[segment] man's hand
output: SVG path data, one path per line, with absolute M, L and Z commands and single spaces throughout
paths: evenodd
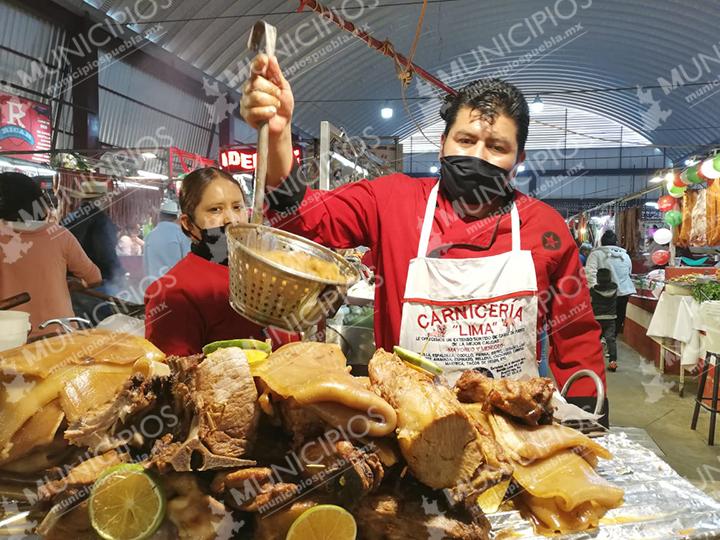
M 265 54 L 259 54 L 252 62 L 252 75 L 243 87 L 243 96 L 241 102 L 241 115 L 246 122 L 256 129 L 265 121 L 269 122 L 270 136 L 280 136 L 286 128 L 290 127 L 294 105 L 294 101 L 291 88 L 288 82 L 284 77 L 275 56 L 269 57 Z
M 283 75 L 275 56 L 269 57 L 265 54 L 259 54 L 252 62 L 252 75 L 243 87 L 240 111 L 242 118 L 251 126 L 256 129 L 264 122 L 268 122 L 269 130 L 268 168 L 266 182 L 266 188 L 271 189 L 277 186 L 290 174 L 294 159 L 292 148 L 291 123 L 294 106 L 294 99 L 290 85 Z

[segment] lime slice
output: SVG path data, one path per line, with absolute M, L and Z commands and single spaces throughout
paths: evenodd
M 443 375 L 443 370 L 438 365 L 419 354 L 395 345 L 393 349 L 394 354 L 404 361 L 410 364 L 421 368 L 431 373 L 438 375 Z
M 287 534 L 286 540 L 355 540 L 357 532 L 356 522 L 352 515 L 342 507 L 334 505 L 319 505 L 305 511 L 294 521 Z
M 235 339 L 231 340 L 216 341 L 208 344 L 202 348 L 202 351 L 206 356 L 221 348 L 236 347 L 248 350 L 256 350 L 263 351 L 270 355 L 272 351 L 270 343 L 252 339 Z
M 121 464 L 107 469 L 92 485 L 89 502 L 89 511 L 91 523 L 98 535 L 107 540 L 142 540 L 150 537 L 160 527 L 165 515 L 165 497 L 158 483 L 138 464 Z

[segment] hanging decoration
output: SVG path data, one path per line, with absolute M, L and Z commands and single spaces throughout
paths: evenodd
M 670 243 L 672 239 L 672 230 L 665 228 L 661 228 L 656 230 L 653 234 L 653 239 L 657 244 L 661 245 L 665 245 Z
M 658 206 L 658 210 L 662 212 L 666 212 L 671 210 L 675 207 L 676 203 L 675 199 L 671 196 L 667 195 L 664 195 L 659 198 L 657 202 Z
M 691 184 L 696 184 L 703 183 L 704 179 L 698 175 L 698 167 L 699 166 L 695 165 L 688 168 L 685 172 L 687 178 Z
M 662 249 L 664 250 L 657 250 L 653 252 L 651 256 L 652 262 L 656 265 L 662 266 L 667 265 L 670 259 L 670 251 Z
M 665 223 L 671 227 L 679 226 L 682 222 L 682 213 L 678 210 L 670 210 L 665 214 L 664 219 Z
M 687 188 L 686 186 L 680 187 L 678 187 L 673 184 L 668 190 L 669 193 L 672 197 L 677 198 L 681 198 L 685 192 Z
M 679 188 L 686 188 L 687 186 L 690 182 L 687 177 L 685 172 L 682 173 L 678 175 L 675 175 L 673 180 L 672 185 Z

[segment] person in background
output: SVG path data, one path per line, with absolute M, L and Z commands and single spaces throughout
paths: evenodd
M 625 249 L 617 245 L 617 236 L 612 230 L 606 230 L 601 237 L 601 246 L 593 250 L 588 257 L 585 268 L 588 285 L 591 289 L 597 282 L 597 273 L 600 268 L 607 268 L 610 272 L 612 280 L 617 286 L 617 317 L 615 327 L 615 335 L 622 334 L 626 315 L 627 304 L 630 296 L 637 291 L 631 278 L 632 263 Z
M 579 255 L 582 266 L 586 266 L 587 258 L 592 250 L 592 245 L 584 241 L 579 248 Z
M 125 256 L 138 256 L 142 255 L 144 246 L 144 240 L 140 236 L 140 226 L 135 226 L 125 229 L 119 238 L 116 249 L 118 255 Z
M 270 335 L 260 326 L 246 319 L 233 310 L 229 302 L 229 278 L 226 227 L 231 224 L 247 222 L 248 216 L 241 186 L 232 176 L 216 168 L 202 168 L 192 172 L 183 179 L 180 195 L 181 223 L 182 230 L 191 240 L 190 252 L 171 269 L 147 288 L 145 295 L 146 314 L 145 321 L 145 337 L 167 354 L 183 356 L 200 353 L 203 346 L 214 341 L 241 338 L 264 339 L 269 336 L 277 343 L 281 342 L 280 334 Z
M 175 200 L 166 199 L 161 203 L 158 225 L 146 236 L 143 257 L 144 270 L 147 284 L 159 278 L 176 265 L 190 250 L 190 240 L 183 232 L 179 222 L 179 205 Z
M 606 268 L 599 268 L 596 275 L 597 280 L 594 286 L 590 288 L 592 306 L 595 317 L 602 329 L 602 336 L 605 340 L 608 353 L 608 369 L 614 373 L 617 368 L 617 350 L 615 325 L 617 313 L 617 303 L 616 303 L 618 287 L 612 280 L 610 270 Z
M 105 295 L 115 296 L 125 287 L 125 271 L 116 252 L 117 230 L 104 207 L 109 205 L 108 188 L 105 182 L 87 180 L 82 183 L 82 191 L 66 190 L 66 195 L 83 201 L 79 207 L 65 216 L 61 222 L 77 239 L 94 264 L 100 269 L 102 276 L 102 283 L 93 290 Z M 94 325 L 115 313 L 113 303 L 85 294 L 81 291 L 72 291 L 71 296 L 75 314 L 89 320 Z
M 26 175 L 18 173 L 0 173 L 0 244 L 3 263 L 0 267 L 0 298 L 6 298 L 25 292 L 30 294 L 31 300 L 18 309 L 29 312 L 32 326 L 31 337 L 47 334 L 36 327 L 47 319 L 74 317 L 67 279 L 69 272 L 86 286 L 101 282 L 101 272 L 83 250 L 76 238 L 65 228 L 48 222 L 49 207 L 38 184 Z

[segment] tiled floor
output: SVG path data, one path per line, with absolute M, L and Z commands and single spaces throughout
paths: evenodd
M 697 378 L 686 375 L 684 398 L 678 397 L 678 376 L 662 376 L 652 365 L 620 340 L 618 346 L 619 367 L 616 373 L 607 373 L 611 425 L 644 428 L 664 453 L 664 459 L 678 472 L 700 488 L 720 499 L 720 424 L 716 433 L 716 446 L 708 446 L 707 441 L 709 422 L 709 413 L 702 410 L 696 432 L 690 429 L 690 425 L 697 388 Z

